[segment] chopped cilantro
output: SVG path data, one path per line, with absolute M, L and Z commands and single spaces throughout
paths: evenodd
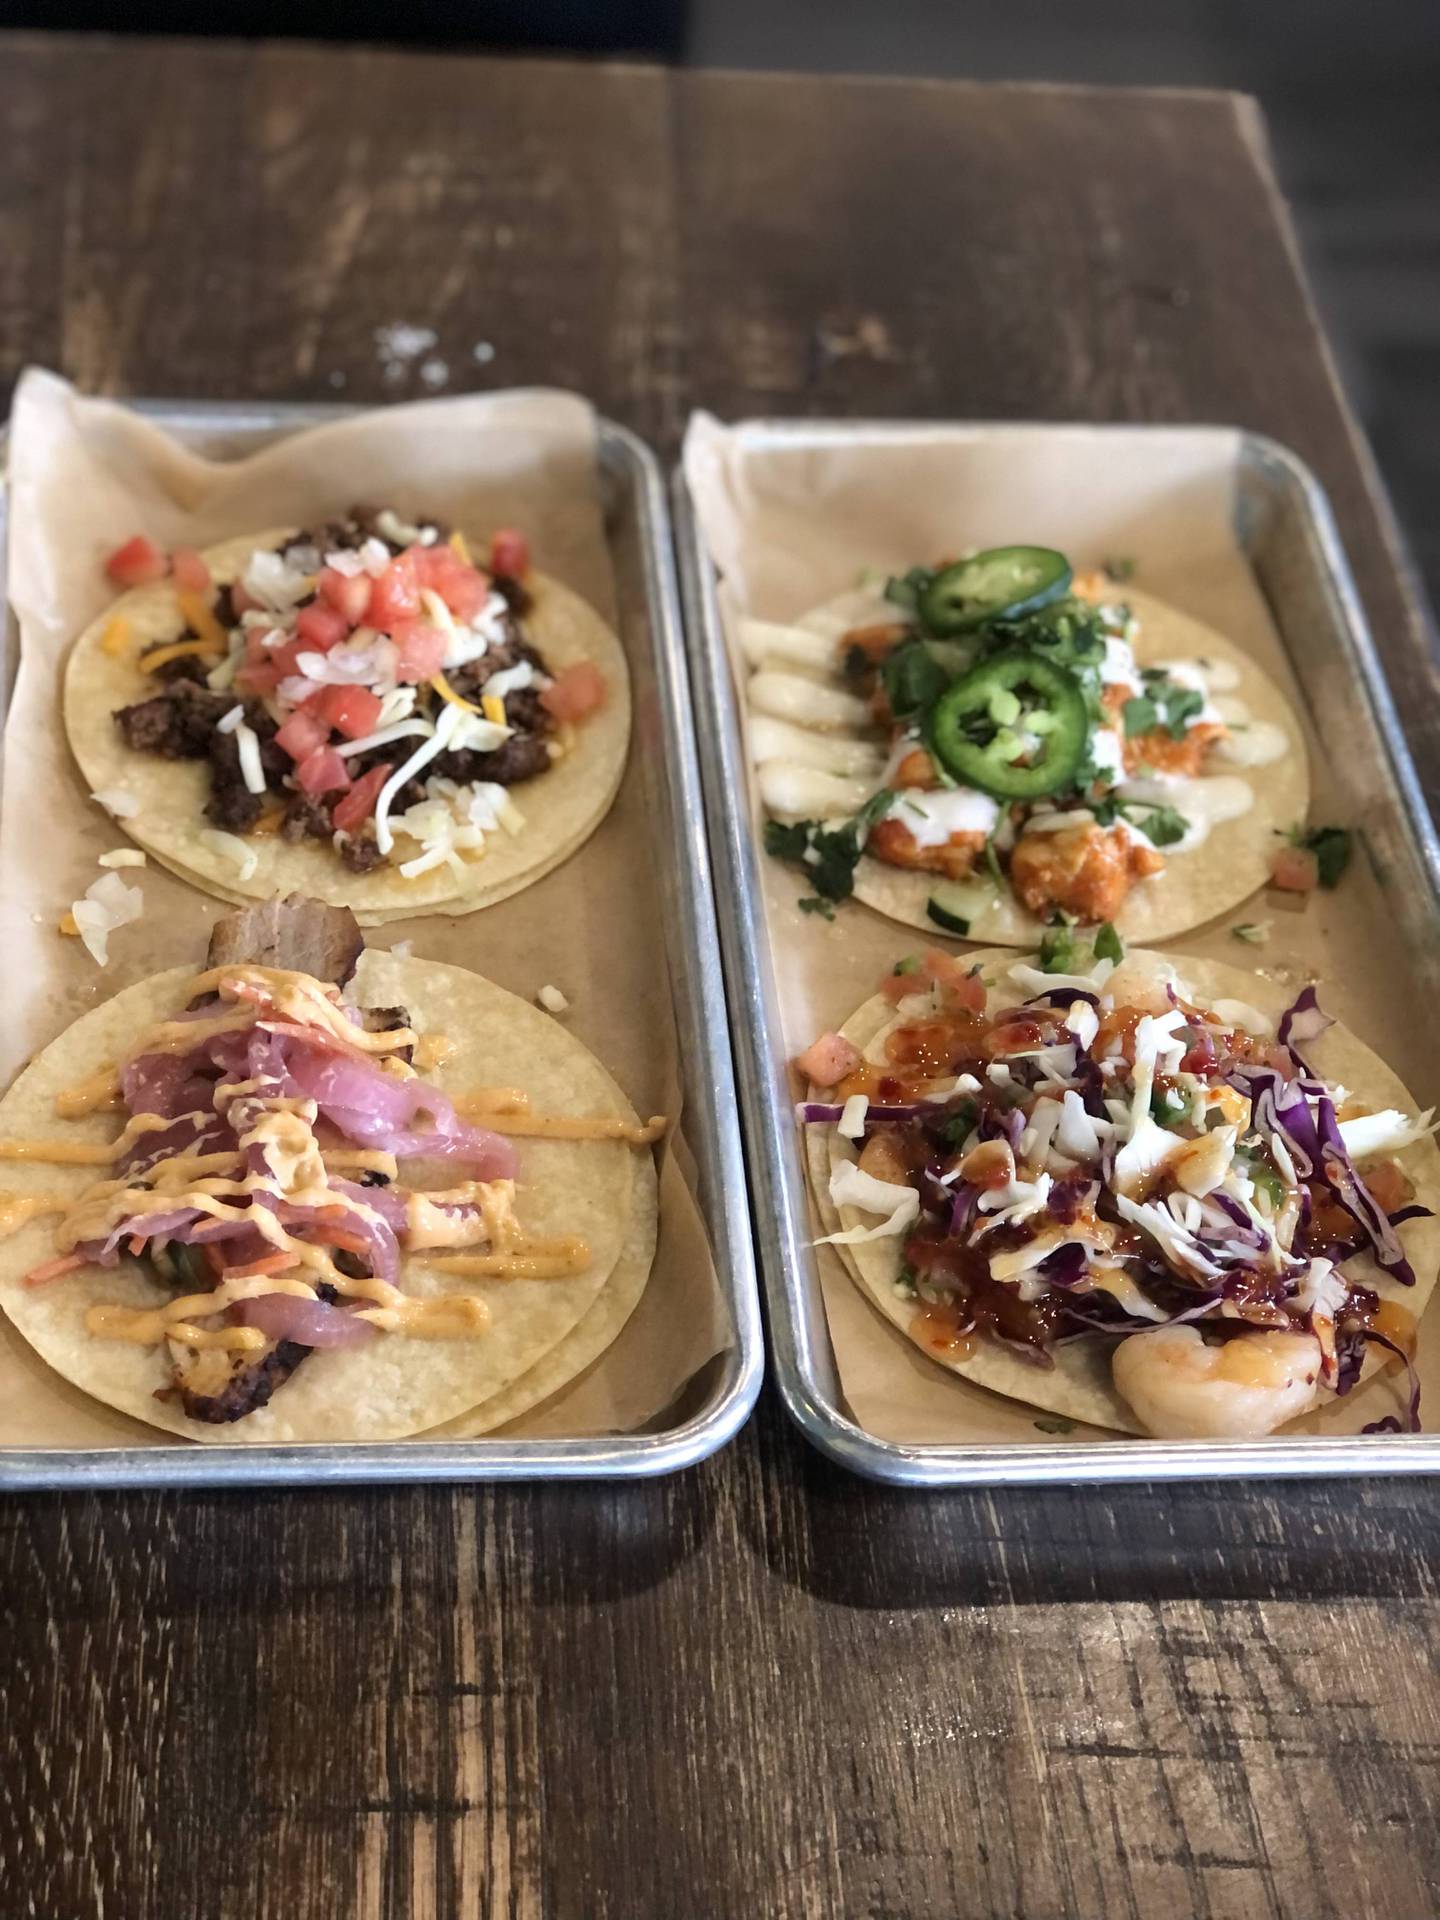
M 1113 924 L 1107 921 L 1101 924 L 1094 937 L 1093 950 L 1096 959 L 1109 959 L 1118 964 L 1125 958 L 1125 948 Z
M 835 916 L 835 907 L 832 901 L 816 895 L 803 897 L 797 902 L 800 912 L 817 915 L 832 923 Z
M 1037 1430 L 1047 1434 L 1064 1435 L 1073 1432 L 1075 1423 L 1059 1417 L 1036 1418 L 1033 1424 Z
M 1183 686 L 1150 669 L 1144 675 L 1148 692 L 1126 701 L 1123 711 L 1126 739 L 1138 737 L 1162 727 L 1175 740 L 1183 739 L 1188 726 L 1204 707 L 1204 695 L 1199 689 Z
M 1231 929 L 1232 937 L 1248 944 L 1257 945 L 1262 944 L 1269 937 L 1269 922 L 1258 923 L 1236 923 Z
M 959 1148 L 976 1125 L 979 1113 L 978 1103 L 972 1099 L 966 1099 L 943 1122 L 940 1131 L 947 1145 Z
M 892 974 L 897 977 L 904 977 L 917 971 L 919 967 L 918 957 L 914 955 L 909 955 L 896 962 L 892 970 Z
M 1104 571 L 1110 578 L 1118 583 L 1123 583 L 1133 578 L 1136 570 L 1136 563 L 1133 557 L 1125 556 L 1111 556 L 1103 559 L 1101 564 Z
M 1004 886 L 1004 878 L 999 861 L 993 835 L 985 841 L 984 860 L 990 875 L 997 887 Z
M 851 820 L 831 829 L 814 820 L 795 823 L 766 822 L 764 840 L 766 851 L 780 859 L 803 864 L 815 888 L 815 895 L 800 901 L 801 910 L 834 918 L 830 903 L 846 899 L 853 893 L 854 873 L 869 829 L 888 807 L 895 796 L 884 787 L 874 794 Z
M 1334 889 L 1342 878 L 1351 857 L 1352 835 L 1349 829 L 1333 826 L 1310 828 L 1295 827 L 1288 836 L 1292 844 L 1310 851 L 1315 855 L 1319 884 L 1327 889 Z
M 1189 827 L 1188 819 L 1166 804 L 1124 799 L 1110 795 L 1093 804 L 1092 810 L 1098 823 L 1107 827 L 1122 819 L 1139 828 L 1157 848 L 1172 845 L 1183 839 Z
M 899 720 L 904 720 L 926 711 L 939 697 L 948 683 L 948 676 L 923 639 L 915 635 L 894 647 L 881 664 L 881 679 L 892 715 Z

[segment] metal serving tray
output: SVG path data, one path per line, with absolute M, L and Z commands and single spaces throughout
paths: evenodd
M 847 1410 L 837 1374 L 813 1250 L 805 1180 L 761 898 L 760 852 L 747 806 L 748 778 L 737 699 L 716 594 L 716 576 L 682 469 L 673 477 L 676 532 L 747 1153 L 769 1316 L 769 1348 L 776 1379 L 790 1415 L 813 1445 L 840 1464 L 870 1478 L 911 1486 L 1070 1483 L 1440 1471 L 1440 1435 L 1283 1437 L 1253 1443 L 1097 1438 L 1093 1444 L 897 1444 L 863 1429 Z M 1310 714 L 1322 748 L 1335 749 L 1351 819 L 1363 817 L 1369 850 L 1384 892 L 1392 937 L 1405 942 L 1421 985 L 1440 981 L 1440 848 L 1325 495 L 1303 462 L 1267 437 L 1236 433 L 1232 526 L 1293 659 L 1303 657 Z M 867 439 L 922 440 L 935 429 L 905 422 L 757 421 L 743 424 L 753 444 L 788 449 L 862 448 Z M 1214 435 L 1214 429 L 1005 425 L 995 430 L 1035 439 L 1085 432 L 1111 441 L 1117 458 L 1138 434 Z
M 644 1477 L 675 1471 L 709 1456 L 736 1435 L 755 1404 L 763 1369 L 758 1298 L 734 1090 L 694 728 L 663 480 L 656 459 L 642 441 L 619 425 L 600 420 L 598 438 L 603 508 L 619 602 L 619 625 L 635 680 L 637 716 L 654 711 L 663 751 L 644 756 L 655 818 L 665 940 L 686 1098 L 686 1137 L 696 1164 L 699 1206 L 710 1234 L 732 1343 L 692 1380 L 668 1413 L 643 1433 L 583 1439 L 515 1438 L 266 1447 L 156 1444 L 106 1449 L 0 1449 L 0 1488 L 215 1486 Z M 235 457 L 277 437 L 359 410 L 341 406 L 141 401 L 131 403 L 187 445 L 214 457 Z M 6 604 L 0 684 L 7 698 L 18 650 L 14 619 Z M 4 593 L 8 495 L 0 488 L 0 599 Z

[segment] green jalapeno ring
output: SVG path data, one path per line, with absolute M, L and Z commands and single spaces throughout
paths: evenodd
M 1083 689 L 1071 671 L 1025 648 L 994 654 L 951 685 L 931 708 L 925 730 L 930 750 L 944 770 L 962 784 L 1007 800 L 1029 800 L 1051 795 L 1070 786 L 1085 756 L 1091 720 Z M 1024 734 L 1033 734 L 1039 742 L 1036 759 L 1029 765 L 1016 764 Z M 1007 695 L 1015 696 L 1019 709 L 1015 723 L 1001 724 L 997 714 L 1012 711 Z M 1027 714 L 1041 721 L 1039 728 L 1030 724 Z
M 1069 590 L 1073 572 L 1063 553 L 1037 546 L 1010 546 L 986 550 L 942 569 L 919 593 L 918 609 L 925 631 L 944 638 L 970 631 L 993 619 L 1018 617 L 1046 606 Z

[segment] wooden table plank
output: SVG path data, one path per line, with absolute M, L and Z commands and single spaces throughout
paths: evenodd
M 804 1449 L 770 1400 L 735 1447 L 674 1483 L 628 1487 L 41 1497 L 0 1501 L 8 1765 L 0 1769 L 0 1880 L 7 1913 L 261 1919 L 478 1915 L 1092 1916 L 1418 1917 L 1436 1907 L 1437 1514 L 1431 1487 L 1396 1483 L 902 1495 L 848 1480 Z M 0 130 L 18 163 L 0 180 L 0 378 L 37 359 L 108 391 L 383 400 L 425 391 L 422 363 L 447 390 L 549 380 L 575 385 L 672 452 L 687 410 L 1241 421 L 1295 445 L 1328 484 L 1379 632 L 1400 661 L 1411 620 L 1386 523 L 1322 349 L 1250 107 L 1228 98 L 761 79 L 259 47 L 9 41 L 0 55 Z M 382 351 L 375 330 L 400 323 L 434 330 L 434 346 L 407 361 Z

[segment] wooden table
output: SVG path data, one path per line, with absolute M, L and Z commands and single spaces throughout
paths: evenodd
M 674 1482 L 628 1487 L 29 1497 L 2 1502 L 4 1763 L 0 1768 L 0 1908 L 8 1916 L 278 1920 L 420 1916 L 873 1916 L 893 1920 L 1120 1915 L 1412 1920 L 1437 1908 L 1437 1506 L 1432 1482 L 916 1495 L 878 1490 L 834 1472 L 803 1446 L 769 1399 L 736 1446 Z M 288 49 L 24 41 L 0 51 L 0 348 L 7 377 L 32 359 L 114 392 L 384 400 L 421 391 L 549 381 L 579 389 L 672 454 L 687 410 L 1240 422 L 1288 441 L 1326 482 L 1403 701 L 1413 622 L 1388 518 L 1317 329 L 1252 103 L 1234 97 L 750 78 Z M 1432 775 L 1440 771 L 1435 715 L 1411 713 Z M 435 331 L 419 354 L 409 338 L 375 333 L 393 322 Z

